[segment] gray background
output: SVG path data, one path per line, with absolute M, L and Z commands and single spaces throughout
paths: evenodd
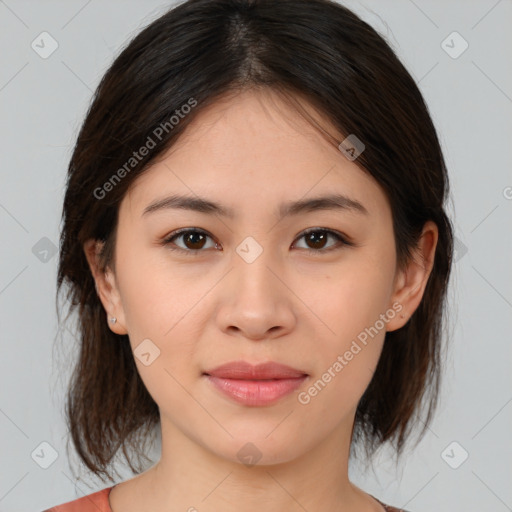
M 413 75 L 427 101 L 440 136 L 451 178 L 452 195 L 448 210 L 456 229 L 457 251 L 450 291 L 451 338 L 440 408 L 420 447 L 407 453 L 397 469 L 384 449 L 376 460 L 374 473 L 351 465 L 353 482 L 387 502 L 415 512 L 512 511 L 511 369 L 512 285 L 511 273 L 512 149 L 511 1 L 367 0 L 344 2 L 385 36 Z M 0 0 L 0 35 L 3 52 L 0 71 L 1 147 L 0 228 L 2 233 L 0 276 L 1 355 L 0 360 L 0 512 L 38 511 L 108 486 L 82 470 L 79 482 L 74 481 L 68 464 L 78 464 L 73 450 L 69 461 L 66 451 L 66 429 L 62 415 L 64 392 L 74 351 L 72 333 L 57 325 L 54 298 L 60 216 L 67 162 L 94 88 L 122 45 L 172 4 L 159 1 L 40 1 Z M 52 48 L 46 30 L 59 46 L 47 59 L 39 54 Z M 463 41 L 450 33 L 457 31 L 470 46 L 459 56 Z M 64 336 L 64 350 L 54 348 L 56 336 Z M 133 476 L 125 468 L 123 480 Z M 153 446 L 155 461 L 160 447 Z

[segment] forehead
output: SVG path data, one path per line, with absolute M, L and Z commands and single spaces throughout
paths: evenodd
M 221 200 L 224 205 L 235 202 L 242 204 L 251 197 L 259 198 L 258 204 L 295 199 L 337 191 L 369 205 L 369 211 L 388 201 L 376 181 L 352 161 L 350 161 L 292 106 L 270 91 L 246 91 L 235 96 L 226 97 L 203 109 L 190 124 L 176 143 L 133 183 L 125 199 L 141 213 L 148 203 L 167 192 L 178 192 Z M 302 107 L 320 127 L 341 140 L 342 135 L 310 105 L 301 100 Z

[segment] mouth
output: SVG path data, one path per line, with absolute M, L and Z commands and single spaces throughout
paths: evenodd
M 271 362 L 256 365 L 252 365 L 243 361 L 235 361 L 204 372 L 203 375 L 214 388 L 225 396 L 238 403 L 249 406 L 261 406 L 271 404 L 288 395 L 302 385 L 309 376 L 306 372 L 279 363 Z

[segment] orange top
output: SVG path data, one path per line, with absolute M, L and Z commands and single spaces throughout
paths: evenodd
M 115 486 L 112 486 L 70 502 L 59 505 L 42 512 L 112 512 L 108 499 L 111 489 Z M 383 506 L 386 512 L 408 512 L 383 503 L 372 495 L 370 494 L 375 500 Z
M 108 497 L 113 486 L 112 486 L 75 500 L 56 506 L 42 512 L 112 512 L 109 502 Z

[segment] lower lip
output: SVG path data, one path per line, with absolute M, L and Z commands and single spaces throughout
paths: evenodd
M 261 406 L 270 404 L 289 394 L 298 388 L 306 380 L 307 376 L 296 378 L 287 378 L 272 380 L 244 380 L 223 378 L 206 375 L 209 381 L 219 390 L 224 394 L 239 403 L 250 406 Z

